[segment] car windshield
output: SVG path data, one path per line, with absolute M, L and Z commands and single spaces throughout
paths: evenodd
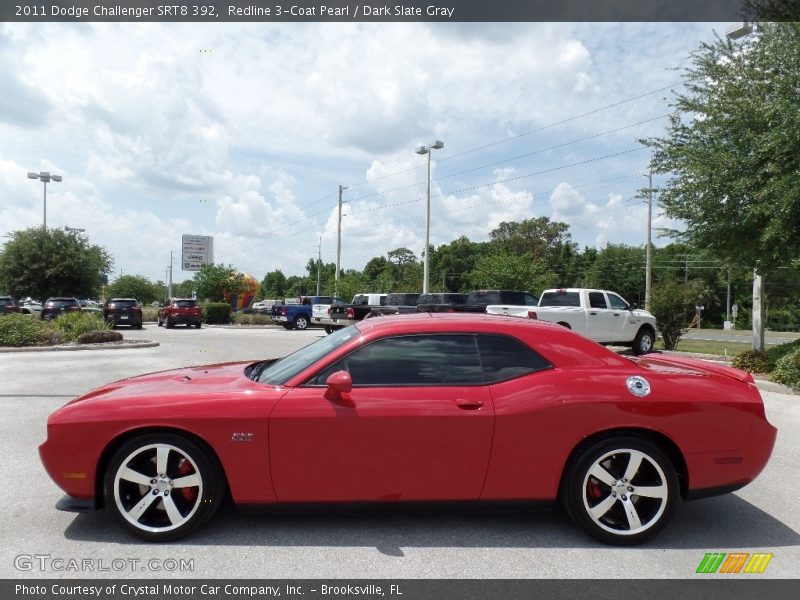
M 7 297 L 3 298 L 0 298 L 0 304 L 5 305 L 10 305 L 14 304 L 13 300 L 11 298 Z
M 272 364 L 265 364 L 265 368 L 261 369 L 255 368 L 251 374 L 252 378 L 260 383 L 271 385 L 281 385 L 329 353 L 360 334 L 355 325 L 351 325 L 317 341 Z

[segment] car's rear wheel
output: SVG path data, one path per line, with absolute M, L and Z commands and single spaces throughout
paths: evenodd
M 201 321 L 200 323 L 199 321 L 195 323 L 195 327 L 198 329 L 202 328 L 201 327 Z
M 158 542 L 175 540 L 190 533 L 205 523 L 219 507 L 225 495 L 225 481 L 216 459 L 198 444 L 180 435 L 167 433 L 153 433 L 139 436 L 124 444 L 114 455 L 105 474 L 105 501 L 114 518 L 135 535 L 148 541 Z
M 309 322 L 307 318 L 303 315 L 299 315 L 294 322 L 294 327 L 299 330 L 304 330 L 308 328 Z
M 326 334 L 331 334 L 336 330 L 334 327 L 330 326 L 325 326 L 324 331 L 325 329 Z
M 174 326 L 174 324 L 169 317 L 168 315 L 166 318 L 165 324 L 166 328 L 173 328 Z
M 570 517 L 589 534 L 606 543 L 618 545 L 635 545 L 653 537 L 668 523 L 680 502 L 676 470 L 671 461 L 659 447 L 647 440 L 630 436 L 620 436 L 599 441 L 584 449 L 569 465 L 562 489 L 562 500 Z

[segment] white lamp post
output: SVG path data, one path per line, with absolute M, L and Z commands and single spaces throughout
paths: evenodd
M 32 172 L 28 172 L 27 177 L 30 179 L 38 179 L 44 184 L 43 203 L 43 229 L 46 230 L 46 189 L 47 183 L 51 181 L 58 182 L 62 182 L 62 176 L 58 175 L 52 175 L 48 172 L 42 171 L 38 173 Z
M 423 294 L 427 294 L 429 290 L 429 265 L 430 229 L 431 183 L 431 151 L 434 149 L 442 149 L 444 145 L 443 141 L 438 140 L 427 146 L 423 145 L 417 146 L 415 150 L 417 154 L 423 155 L 427 154 L 427 197 L 426 220 L 426 230 L 424 256 Z

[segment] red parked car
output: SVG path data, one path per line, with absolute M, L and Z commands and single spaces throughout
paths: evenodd
M 175 324 L 184 324 L 188 326 L 194 325 L 197 328 L 201 328 L 202 318 L 202 310 L 198 303 L 195 299 L 183 299 L 178 298 L 170 300 L 168 304 L 159 308 L 157 318 L 158 327 L 164 325 L 168 328 L 172 328 Z
M 50 477 L 68 494 L 56 506 L 62 510 L 83 511 L 106 507 L 118 522 L 135 534 L 150 541 L 173 540 L 198 528 L 213 515 L 228 491 L 239 507 L 277 512 L 283 507 L 310 502 L 340 505 L 446 501 L 550 505 L 560 500 L 576 523 L 596 538 L 612 544 L 634 544 L 652 537 L 666 525 L 681 501 L 734 491 L 752 481 L 768 463 L 777 432 L 767 421 L 761 397 L 749 374 L 719 364 L 655 354 L 635 358 L 621 356 L 558 325 L 507 317 L 461 314 L 417 314 L 366 320 L 325 337 L 282 359 L 188 368 L 135 377 L 106 385 L 70 402 L 48 418 L 48 438 L 39 451 Z

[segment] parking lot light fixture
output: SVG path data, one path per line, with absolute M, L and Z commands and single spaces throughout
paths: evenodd
M 47 230 L 46 221 L 46 193 L 47 183 L 51 181 L 56 182 L 62 182 L 62 176 L 58 175 L 53 175 L 49 172 L 42 171 L 38 173 L 32 172 L 28 172 L 27 177 L 30 179 L 37 179 L 44 184 L 43 199 L 43 230 Z
M 431 151 L 434 149 L 440 149 L 444 148 L 444 142 L 437 140 L 427 146 L 421 145 L 416 147 L 415 152 L 420 155 L 427 155 L 427 194 L 426 217 L 426 231 L 424 253 L 423 294 L 428 293 L 429 285 L 429 258 L 430 236 L 430 218 L 431 196 Z

